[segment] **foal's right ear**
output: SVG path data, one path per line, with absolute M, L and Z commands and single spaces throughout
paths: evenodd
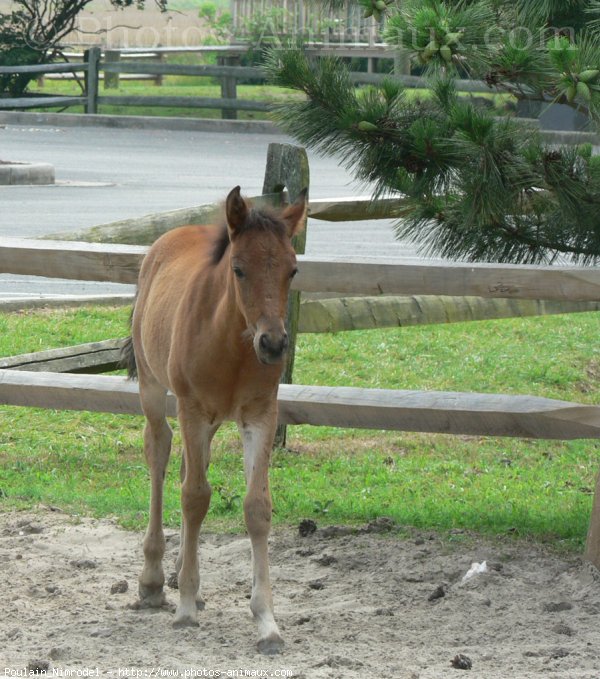
M 296 201 L 285 209 L 282 214 L 282 218 L 286 225 L 289 238 L 291 239 L 303 230 L 305 225 L 308 208 L 308 188 L 304 188 L 300 193 Z
M 240 186 L 236 186 L 228 195 L 226 201 L 226 218 L 230 240 L 233 240 L 236 234 L 246 221 L 248 213 L 248 208 L 246 203 L 240 193 Z

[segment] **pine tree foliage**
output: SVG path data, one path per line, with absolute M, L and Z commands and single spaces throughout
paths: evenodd
M 412 210 L 397 225 L 398 237 L 411 239 L 424 254 L 476 261 L 535 263 L 552 262 L 562 253 L 583 264 L 596 263 L 600 257 L 600 157 L 593 156 L 591 146 L 553 147 L 543 142 L 536 130 L 509 119 L 499 119 L 457 94 L 452 79 L 468 75 L 484 79 L 492 88 L 525 99 L 559 101 L 588 112 L 593 121 L 600 121 L 600 31 L 593 28 L 600 11 L 600 2 L 580 0 L 467 1 L 403 0 L 401 7 L 385 6 L 391 14 L 387 24 L 387 41 L 410 51 L 413 60 L 426 70 L 434 96 L 420 101 L 407 96 L 399 82 L 391 77 L 378 86 L 355 89 L 344 65 L 335 58 L 310 61 L 300 49 L 272 51 L 266 67 L 275 83 L 305 92 L 306 100 L 279 107 L 275 118 L 303 143 L 325 153 L 338 153 L 359 181 L 375 184 L 376 195 L 404 194 Z M 528 31 L 516 31 L 515 26 L 528 26 Z

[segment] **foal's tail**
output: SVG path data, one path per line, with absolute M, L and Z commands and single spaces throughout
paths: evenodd
M 120 350 L 119 367 L 127 370 L 128 378 L 133 380 L 137 378 L 137 367 L 133 343 L 132 337 L 130 335 L 124 342 Z M 130 317 L 130 328 L 137 298 L 137 293 L 133 304 Z
M 133 380 L 137 378 L 137 368 L 132 338 L 131 336 L 126 339 L 121 348 L 119 361 L 119 365 L 122 369 L 126 369 L 127 371 L 128 378 Z

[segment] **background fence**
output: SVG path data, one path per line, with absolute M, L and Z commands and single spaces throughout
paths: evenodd
M 257 28 L 266 33 L 275 35 L 300 36 L 313 40 L 317 39 L 341 42 L 367 42 L 372 44 L 381 39 L 381 34 L 385 19 L 378 22 L 371 18 L 364 18 L 364 8 L 357 3 L 349 2 L 338 10 L 326 10 L 315 3 L 308 3 L 301 0 L 233 0 L 232 4 L 233 34 L 240 37 L 251 36 Z
M 72 97 L 46 95 L 16 98 L 0 98 L 0 109 L 55 108 L 83 105 L 85 113 L 97 113 L 100 107 L 105 105 L 220 109 L 224 118 L 235 118 L 238 110 L 266 112 L 271 107 L 265 102 L 240 99 L 237 94 L 238 82 L 263 82 L 266 76 L 260 67 L 240 65 L 241 58 L 252 49 L 247 45 L 229 45 L 189 48 L 173 48 L 110 50 L 103 52 L 99 46 L 86 50 L 82 60 L 65 63 L 30 66 L 0 66 L 0 74 L 35 74 L 38 79 L 48 75 L 76 76 L 82 80 L 82 96 Z M 422 77 L 407 75 L 407 65 L 385 44 L 314 44 L 306 47 L 305 51 L 314 58 L 335 54 L 342 58 L 365 58 L 370 65 L 366 72 L 352 72 L 351 77 L 355 84 L 377 84 L 389 75 L 372 72 L 375 60 L 388 59 L 394 71 L 393 77 L 397 78 L 407 87 L 416 88 L 428 86 Z M 104 80 L 105 89 L 117 86 L 121 76 L 153 79 L 160 84 L 165 76 L 209 77 L 218 79 L 221 86 L 221 98 L 187 96 L 115 96 L 101 94 L 100 80 Z M 193 53 L 199 55 L 216 55 L 218 64 L 180 64 L 163 62 L 166 55 Z M 463 92 L 491 92 L 483 81 L 467 80 L 456 80 L 457 90 Z
M 428 392 L 304 386 L 281 384 L 279 392 L 280 424 L 305 424 L 458 434 L 558 439 L 600 438 L 600 407 L 536 397 L 449 392 Z M 411 262 L 379 258 L 323 258 L 299 255 L 299 273 L 292 285 L 296 292 L 327 292 L 347 294 L 448 295 L 537 300 L 600 301 L 600 268 L 585 268 L 512 265 Z M 146 250 L 145 246 L 41 240 L 34 241 L 3 238 L 0 242 L 0 272 L 86 280 L 136 283 L 138 271 Z M 0 369 L 0 404 L 50 408 L 103 411 L 118 413 L 140 413 L 137 385 L 117 376 L 96 376 Z M 287 186 L 292 201 L 306 181 L 308 168 L 304 151 L 287 145 L 271 144 L 265 179 L 269 202 L 282 202 L 283 188 Z M 585 557 L 600 567 L 600 488 L 597 487 Z M 185 210 L 166 218 L 169 228 L 187 222 Z M 322 212 L 348 212 L 348 206 L 330 200 Z M 65 370 L 64 365 L 47 363 L 48 370 Z M 171 397 L 170 414 L 175 414 L 175 401 Z M 354 216 L 361 216 L 355 204 Z M 300 312 L 292 306 L 291 314 Z

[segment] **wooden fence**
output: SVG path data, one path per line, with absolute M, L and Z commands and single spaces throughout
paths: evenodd
M 365 41 L 373 43 L 381 39 L 384 17 L 380 22 L 364 17 L 364 7 L 355 2 L 346 2 L 343 7 L 339 7 L 334 10 L 322 8 L 316 3 L 305 2 L 301 0 L 233 0 L 232 5 L 233 32 L 237 37 L 251 36 L 259 30 L 263 33 L 322 40 L 326 38 L 340 42 L 356 42 Z
M 83 104 L 85 114 L 96 114 L 101 106 L 132 106 L 220 109 L 223 118 L 235 120 L 238 111 L 266 112 L 271 108 L 267 102 L 238 99 L 237 84 L 241 81 L 263 82 L 265 75 L 260 67 L 240 66 L 240 59 L 250 48 L 246 45 L 232 45 L 189 48 L 157 48 L 153 50 L 130 49 L 103 53 L 98 46 L 85 51 L 83 61 L 25 66 L 0 66 L 0 74 L 34 74 L 38 78 L 51 74 L 77 74 L 83 81 L 84 87 L 81 96 L 38 95 L 16 98 L 0 98 L 0 109 L 63 108 Z M 209 77 L 219 79 L 222 97 L 174 96 L 118 96 L 101 94 L 100 83 L 101 75 L 108 87 L 114 87 L 121 75 L 160 79 L 169 76 Z M 304 51 L 315 58 L 330 55 L 367 58 L 370 62 L 382 58 L 395 60 L 395 76 L 408 88 L 428 87 L 425 79 L 405 73 L 406 68 L 397 58 L 397 54 L 385 44 L 358 44 L 314 44 L 306 47 Z M 191 51 L 200 54 L 216 54 L 218 65 L 164 63 L 164 55 Z M 458 92 L 490 92 L 489 87 L 483 81 L 467 80 L 456 80 Z M 390 76 L 371 72 L 354 72 L 350 75 L 355 84 L 375 84 Z M 153 54 L 156 60 L 148 61 Z
M 306 424 L 474 435 L 511 436 L 553 439 L 600 438 L 600 407 L 530 396 L 321 387 L 281 384 L 279 392 L 280 424 Z M 491 298 L 600 301 L 600 268 L 415 262 L 378 258 L 326 258 L 298 255 L 299 273 L 292 284 L 295 291 L 380 295 L 384 294 L 469 295 Z M 145 246 L 1 238 L 0 243 L 0 272 L 86 280 L 134 283 L 146 250 Z M 96 376 L 0 369 L 0 403 L 8 405 L 129 413 L 140 413 L 136 384 L 115 376 Z M 264 186 L 270 193 L 288 188 L 292 200 L 304 181 L 308 179 L 303 153 L 288 145 L 272 144 Z M 585 557 L 600 568 L 600 482 L 596 490 Z M 175 414 L 175 401 L 170 399 L 170 413 Z

